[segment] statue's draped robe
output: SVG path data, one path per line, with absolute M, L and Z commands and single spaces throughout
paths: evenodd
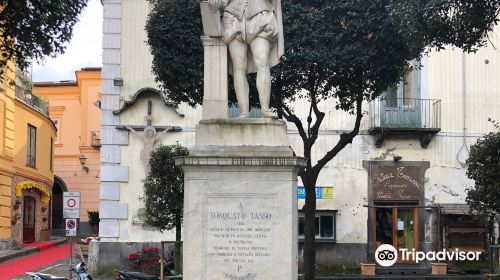
M 272 45 L 270 52 L 269 60 L 270 68 L 276 65 L 280 62 L 280 58 L 284 53 L 284 43 L 283 26 L 281 4 L 281 0 L 248 0 L 248 5 L 246 0 L 229 0 L 228 5 L 224 8 L 224 12 L 233 15 L 238 21 L 243 22 L 252 20 L 252 18 L 259 16 L 259 13 L 268 12 L 272 9 L 277 22 L 278 32 L 276 40 Z M 247 73 L 255 73 L 256 71 L 253 60 L 252 52 L 249 46 L 248 51 L 248 56 Z M 229 72 L 232 73 L 232 63 L 229 56 Z M 230 28 L 223 25 L 223 29 Z M 226 39 L 226 43 L 230 41 Z

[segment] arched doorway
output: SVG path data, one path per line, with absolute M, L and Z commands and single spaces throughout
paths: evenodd
M 64 230 L 65 226 L 63 216 L 63 192 L 66 192 L 67 190 L 66 184 L 64 182 L 59 176 L 55 176 L 54 180 L 54 184 L 52 190 L 52 213 L 51 217 L 52 223 L 52 230 Z
M 28 243 L 35 242 L 35 235 L 36 215 L 36 202 L 34 198 L 29 196 L 25 196 L 23 202 L 23 243 Z

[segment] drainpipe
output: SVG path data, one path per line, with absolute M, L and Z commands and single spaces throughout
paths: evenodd
M 466 163 L 467 157 L 468 159 L 469 152 L 466 141 L 466 116 L 467 118 L 466 111 L 466 67 L 465 63 L 466 57 L 466 53 L 462 52 L 461 58 L 460 69 L 461 69 L 460 76 L 461 83 L 460 86 L 460 92 L 462 96 L 462 103 L 463 111 L 462 109 L 463 131 L 462 138 L 463 142 L 461 147 L 458 152 L 456 158 L 462 168 L 465 168 L 467 164 Z

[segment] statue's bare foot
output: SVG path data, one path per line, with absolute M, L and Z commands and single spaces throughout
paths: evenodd
M 245 114 L 240 114 L 237 118 L 241 119 L 245 118 L 249 118 L 249 113 L 243 113 Z
M 262 117 L 265 118 L 278 119 L 278 116 L 271 110 L 263 110 L 261 113 Z

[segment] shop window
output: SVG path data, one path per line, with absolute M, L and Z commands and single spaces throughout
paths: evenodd
M 35 168 L 36 166 L 36 127 L 32 126 L 33 125 L 28 124 L 27 139 L 27 156 L 26 165 L 30 167 Z
M 450 250 L 458 249 L 464 251 L 484 251 L 486 247 L 486 243 L 485 242 L 487 234 L 486 221 L 479 216 L 475 216 L 470 214 L 468 206 L 464 205 L 450 204 L 442 205 L 442 231 L 444 235 L 444 240 L 445 242 L 444 247 Z
M 316 214 L 315 221 L 316 239 L 321 240 L 325 240 L 336 241 L 336 211 L 329 211 L 327 212 L 321 212 Z M 304 213 L 299 213 L 298 224 L 298 234 L 299 238 L 304 238 L 304 224 L 305 222 Z

